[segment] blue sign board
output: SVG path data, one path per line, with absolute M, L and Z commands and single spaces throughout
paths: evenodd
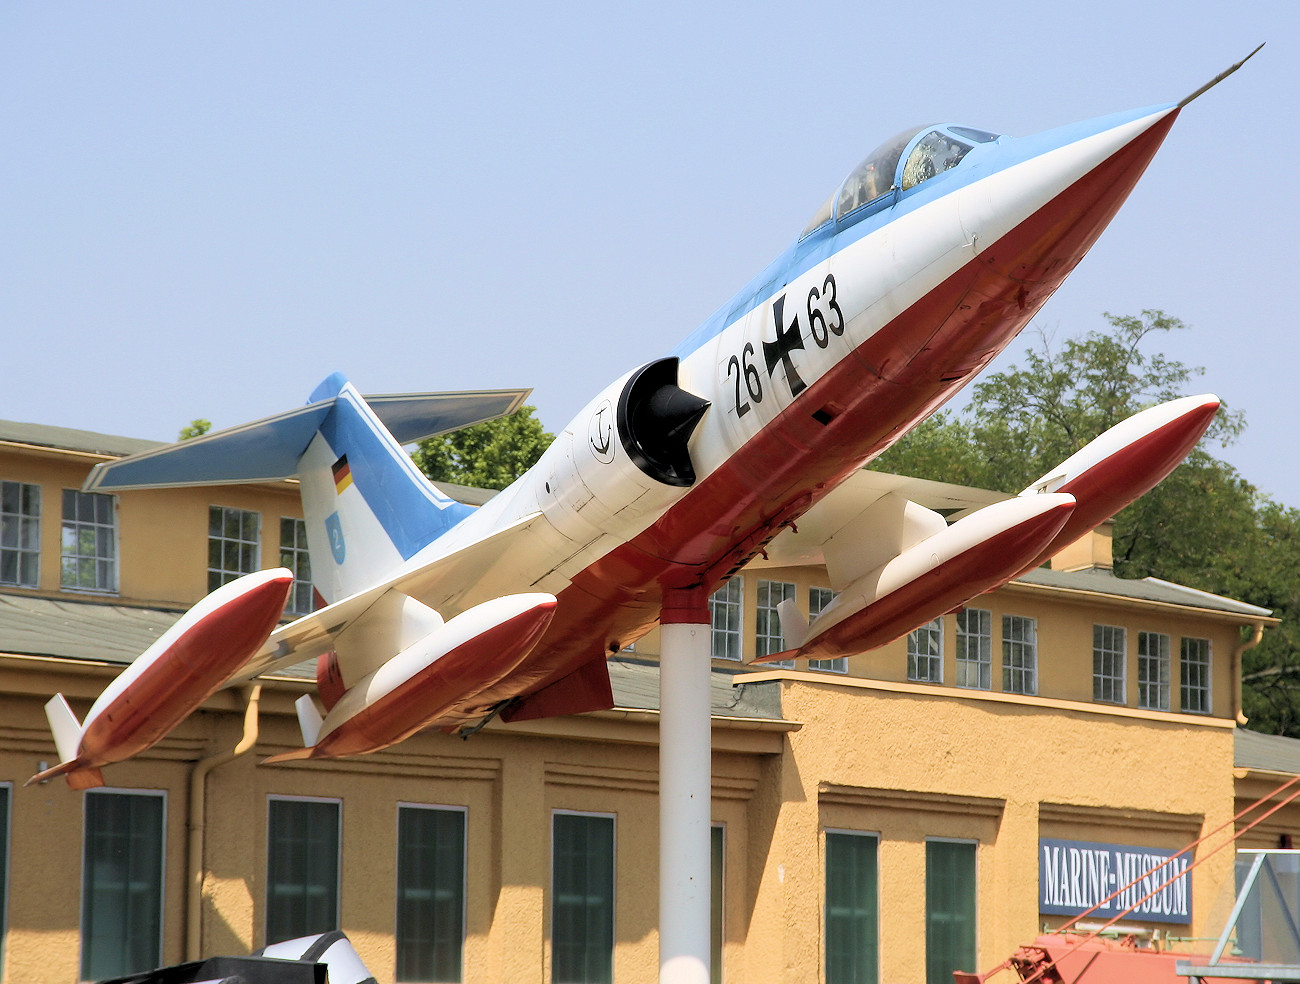
M 1102 920 L 1134 907 L 1128 918 L 1134 921 L 1185 924 L 1191 923 L 1191 892 L 1190 855 L 1170 860 L 1176 852 L 1135 846 L 1039 838 L 1039 911 L 1044 914 L 1077 915 L 1096 907 L 1094 915 Z

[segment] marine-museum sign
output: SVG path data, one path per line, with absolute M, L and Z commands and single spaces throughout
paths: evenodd
M 1191 875 L 1188 871 L 1190 856 L 1169 860 L 1178 852 L 1126 845 L 1039 838 L 1039 911 L 1044 914 L 1077 915 L 1096 907 L 1093 915 L 1104 919 L 1135 906 L 1129 918 L 1138 921 L 1183 924 L 1191 923 Z

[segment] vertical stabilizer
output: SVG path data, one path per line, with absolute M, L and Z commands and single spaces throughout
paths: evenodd
M 329 603 L 369 587 L 392 573 L 405 561 L 468 515 L 472 509 L 440 493 L 424 476 L 351 384 L 337 373 L 325 380 L 311 396 L 310 404 L 334 401 L 299 462 L 298 471 L 308 535 L 313 583 Z
M 316 707 L 313 698 L 308 694 L 304 694 L 297 699 L 295 705 L 304 747 L 310 748 L 316 744 L 323 723 L 323 719 Z
M 67 763 L 77 759 L 82 732 L 82 727 L 61 693 L 57 693 L 45 705 L 46 714 L 61 762 Z

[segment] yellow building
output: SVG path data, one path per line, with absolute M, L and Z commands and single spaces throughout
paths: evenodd
M 342 927 L 379 981 L 646 982 L 657 979 L 657 632 L 611 660 L 614 710 L 528 723 L 491 723 L 469 738 L 427 733 L 365 759 L 259 766 L 259 760 L 300 743 L 292 702 L 314 688 L 310 666 L 213 699 L 150 752 L 105 770 L 108 787 L 75 793 L 58 780 L 24 788 L 24 780 L 57 760 L 41 706 L 57 690 L 82 715 L 107 682 L 209 588 L 240 572 L 284 563 L 303 578 L 290 607 L 311 605 L 301 514 L 294 483 L 95 495 L 78 491 L 92 465 L 152 445 L 103 435 L 0 421 L 0 982 L 72 984 L 219 953 L 241 954 L 280 939 Z M 951 969 L 986 970 L 1150 862 L 1231 821 L 1238 807 L 1297 771 L 1296 743 L 1238 732 L 1240 655 L 1272 620 L 1266 610 L 1159 581 L 1121 581 L 1110 573 L 1107 538 L 1096 535 L 1039 569 L 892 644 L 845 662 L 753 668 L 745 660 L 783 649 L 773 610 L 787 596 L 814 610 L 829 600 L 824 569 L 756 561 L 714 596 L 713 776 L 715 981 L 951 981 Z M 1233 858 L 1222 851 L 1122 922 L 1146 938 L 1211 936 Z M 929 483 L 917 489 L 949 504 L 988 502 L 990 493 Z M 1294 829 L 1295 815 L 1280 813 L 1250 836 L 1272 846 Z

